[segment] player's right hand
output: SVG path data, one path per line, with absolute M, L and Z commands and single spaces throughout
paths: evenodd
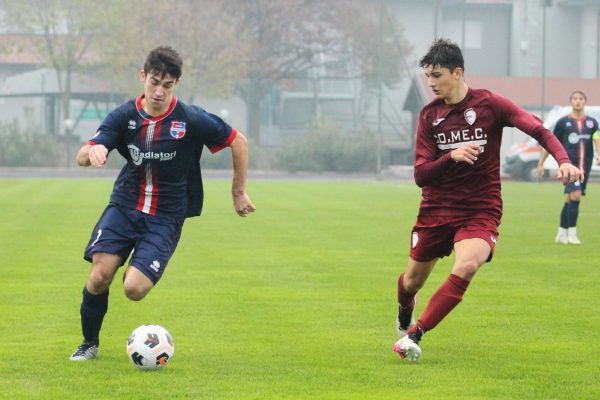
M 465 162 L 470 165 L 473 165 L 478 158 L 480 151 L 480 146 L 475 144 L 468 144 L 468 145 L 461 147 L 451 151 L 450 155 L 452 159 L 456 162 Z
M 544 170 L 544 165 L 538 163 L 537 168 L 537 174 L 540 178 L 544 176 L 545 168 Z
M 560 164 L 557 175 L 557 179 L 562 180 L 564 185 L 571 183 L 577 182 L 578 181 L 583 182 L 584 178 L 584 174 L 582 170 L 569 163 Z
M 97 168 L 102 167 L 106 162 L 108 153 L 108 149 L 104 145 L 100 144 L 97 144 L 92 146 L 89 150 L 88 154 L 91 165 Z

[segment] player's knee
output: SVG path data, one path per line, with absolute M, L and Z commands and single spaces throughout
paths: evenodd
M 139 301 L 141 300 L 145 297 L 149 290 L 142 288 L 138 286 L 128 285 L 124 285 L 124 291 L 127 298 L 134 301 Z
M 472 260 L 470 261 L 464 261 L 455 265 L 453 269 L 452 273 L 462 278 L 470 281 L 480 267 L 482 265 Z
M 105 270 L 101 269 L 92 269 L 88 281 L 88 285 L 92 293 L 100 293 L 106 291 L 112 282 L 113 274 Z
M 405 288 L 408 293 L 415 293 L 421 289 L 424 285 L 427 278 L 419 275 L 410 275 L 406 274 L 404 277 L 403 281 L 404 285 Z

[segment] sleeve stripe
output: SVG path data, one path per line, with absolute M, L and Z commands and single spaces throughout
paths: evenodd
M 229 136 L 225 142 L 218 146 L 209 147 L 209 149 L 211 153 L 215 153 L 231 145 L 231 144 L 237 135 L 237 130 L 233 128 L 232 128 Z

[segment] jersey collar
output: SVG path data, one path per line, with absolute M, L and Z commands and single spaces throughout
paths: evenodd
M 163 114 L 154 117 L 145 112 L 142 105 L 142 99 L 146 96 L 143 94 L 136 99 L 136 107 L 140 115 L 144 118 L 153 121 L 158 121 L 163 119 L 166 117 L 172 112 L 176 105 L 178 100 L 173 94 L 171 102 L 167 110 Z

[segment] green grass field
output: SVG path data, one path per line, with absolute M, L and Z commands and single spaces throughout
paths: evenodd
M 81 257 L 92 228 L 107 201 L 113 181 L 104 179 L 1 179 L 0 184 L 0 247 L 2 275 L 0 282 L 0 377 L 3 399 L 403 399 L 599 399 L 600 321 L 600 250 L 600 184 L 591 184 L 581 207 L 579 231 L 583 246 L 561 246 L 553 243 L 562 196 L 560 184 L 504 183 L 505 213 L 494 260 L 479 272 L 460 306 L 421 342 L 424 354 L 417 364 L 401 360 L 390 350 L 395 339 L 396 283 L 399 272 L 405 268 L 411 229 L 415 219 L 420 192 L 411 182 L 334 182 L 250 181 L 248 190 L 259 211 L 244 220 L 233 212 L 228 181 L 207 181 L 204 216 L 186 221 L 182 239 L 163 279 L 143 302 L 128 301 L 122 293 L 121 272 L 111 287 L 110 302 L 102 333 L 99 359 L 85 363 L 73 363 L 67 358 L 80 342 L 79 302 L 89 267 Z M 126 336 L 138 325 L 155 322 L 169 329 L 176 343 L 175 358 L 160 372 L 138 372 L 125 356 Z M 420 297 L 426 300 L 450 272 L 451 257 L 440 261 Z M 425 305 L 423 299 L 417 308 L 420 313 Z

